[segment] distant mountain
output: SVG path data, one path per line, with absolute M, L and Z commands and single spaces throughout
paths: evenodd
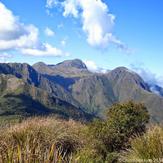
M 33 65 L 34 69 L 38 71 L 38 72 L 42 74 L 53 75 L 57 75 L 65 77 L 77 77 L 86 76 L 90 74 L 90 73 L 87 68 L 85 64 L 80 60 L 79 59 L 75 59 L 73 60 L 69 60 L 59 63 L 55 65 L 46 65 L 45 63 L 39 62 Z
M 148 108 L 151 115 L 153 121 L 163 121 L 163 98 L 160 97 L 152 92 L 149 85 L 136 73 L 124 67 L 119 67 L 113 70 L 106 73 L 95 73 L 89 72 L 85 66 L 77 66 L 77 67 L 73 64 L 76 60 L 68 60 L 70 61 L 65 61 L 56 65 L 53 65 L 53 71 L 51 75 L 55 82 L 59 84 L 71 93 L 74 99 L 82 105 L 86 112 L 97 115 L 103 118 L 107 110 L 111 105 L 117 102 L 122 102 L 130 100 L 133 100 L 137 102 L 143 102 Z M 77 75 L 72 75 L 74 72 L 69 71 L 75 67 Z M 40 73 L 50 75 L 45 72 L 39 70 Z M 57 72 L 63 72 L 59 75 L 55 73 L 57 68 Z M 82 62 L 77 60 L 80 64 L 81 65 L 85 65 Z M 48 68 L 52 66 L 46 65 Z M 84 73 L 82 72 L 84 68 Z M 69 84 L 62 84 L 67 83 Z M 58 82 L 57 80 L 58 77 Z
M 29 84 L 47 91 L 48 92 L 60 98 L 65 101 L 70 102 L 78 107 L 79 107 L 78 101 L 77 103 L 73 98 L 72 95 L 61 86 L 53 80 L 54 81 L 49 80 L 47 76 L 46 78 L 44 75 L 38 73 L 34 68 L 29 65 L 25 63 L 22 64 L 18 63 L 10 63 L 6 64 L 2 63 L 1 65 L 0 63 L 0 74 L 8 74 L 13 75 L 17 77 L 22 79 Z
M 0 64 L 1 83 L 9 83 L 6 85 L 1 87 L 0 112 L 2 115 L 7 114 L 13 114 L 18 112 L 29 115 L 34 114 L 38 115 L 43 114 L 55 114 L 78 119 L 88 119 L 94 116 L 104 118 L 107 110 L 112 104 L 119 102 L 124 102 L 130 100 L 144 103 L 147 107 L 150 113 L 152 122 L 163 122 L 163 98 L 161 93 L 163 89 L 161 87 L 155 86 L 160 93 L 160 95 L 153 93 L 149 84 L 145 82 L 138 74 L 124 67 L 119 67 L 113 70 L 107 71 L 107 73 L 94 73 L 89 71 L 84 63 L 78 59 L 74 60 L 68 60 L 55 65 L 47 65 L 41 62 L 37 63 L 32 66 L 25 64 L 16 63 Z M 8 82 L 13 79 L 15 84 Z M 16 101 L 12 107 L 13 99 Z M 8 93 L 9 89 L 12 93 Z M 18 91 L 18 94 L 14 93 Z M 6 112 L 4 111 L 6 106 Z M 8 110 L 8 105 L 10 106 Z
M 75 81 L 76 82 L 72 85 L 71 86 L 70 91 L 71 91 L 74 98 L 83 105 L 86 110 L 87 111 L 91 113 L 96 114 L 102 117 L 105 115 L 105 112 L 108 107 L 117 102 L 117 98 L 115 96 L 111 85 L 110 82 L 105 75 L 94 74 L 80 79 Z
M 107 74 L 109 80 L 112 84 L 112 87 L 115 95 L 118 99 L 116 100 L 119 102 L 123 102 L 129 100 L 133 100 L 137 102 L 141 102 L 145 104 L 147 107 L 151 115 L 152 120 L 156 122 L 158 122 L 163 121 L 163 98 L 157 95 L 152 92 L 151 91 L 149 86 L 147 82 L 146 84 L 143 79 L 137 74 L 135 72 L 131 71 L 126 68 L 123 68 L 119 67 L 121 68 L 116 68 L 116 69 Z
M 30 65 L 16 63 L 12 64 L 0 64 L 0 116 L 15 115 L 24 116 L 39 115 L 43 115 L 56 114 L 61 117 L 70 118 L 81 120 L 87 120 L 92 117 L 81 109 L 79 105 L 75 100 L 73 102 L 73 97 L 70 95 L 60 86 L 50 82 L 35 71 Z M 66 101 L 71 101 L 70 103 Z

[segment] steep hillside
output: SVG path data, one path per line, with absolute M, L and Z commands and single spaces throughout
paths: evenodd
M 105 117 L 106 111 L 112 104 L 126 101 L 131 100 L 144 103 L 147 106 L 152 118 L 152 121 L 159 122 L 163 121 L 163 98 L 159 95 L 153 93 L 149 84 L 145 82 L 139 75 L 132 71 L 124 67 L 119 67 L 106 73 L 93 73 L 88 70 L 86 66 L 81 60 L 76 59 L 72 60 L 65 61 L 55 65 L 47 65 L 41 62 L 34 64 L 33 67 L 27 64 L 13 63 L 4 64 L 0 64 L 0 74 L 4 74 L 8 76 L 12 75 L 19 80 L 24 83 L 25 87 L 23 87 L 23 93 L 32 99 L 40 103 L 45 106 L 49 109 L 58 110 L 58 103 L 55 101 L 59 101 L 60 107 L 59 111 L 63 113 L 60 114 L 68 114 L 67 116 L 73 116 L 70 112 L 68 113 L 66 108 L 73 108 L 73 111 L 76 111 L 77 118 L 86 116 L 85 117 L 89 116 L 88 114 L 101 117 Z M 21 106 L 28 104 L 27 99 L 25 100 L 24 95 L 21 99 Z M 6 105 L 9 96 L 2 96 L 2 98 Z M 9 87 L 15 84 L 8 84 L 8 88 L 1 92 L 7 92 Z M 43 109 L 46 111 L 38 114 L 45 114 L 50 110 Z M 163 90 L 160 86 L 156 88 L 161 92 Z M 18 84 L 17 88 L 22 88 L 22 86 Z M 32 108 L 30 105 L 25 108 Z M 2 91 L 5 88 L 1 87 Z M 39 105 L 38 109 L 42 107 Z
M 36 87 L 27 83 L 22 79 L 16 77 L 12 75 L 7 75 L 1 74 L 0 77 L 0 116 L 21 116 L 23 117 L 35 115 L 44 115 L 55 114 L 61 117 L 67 118 L 71 118 L 81 120 L 86 120 L 90 118 L 90 116 L 81 109 L 74 106 L 62 100 L 42 89 Z
M 155 122 L 159 120 L 159 122 L 163 120 L 163 98 L 152 92 L 148 83 L 145 83 L 143 79 L 139 75 L 132 71 L 124 67 L 120 67 L 106 73 L 107 74 L 94 73 L 90 73 L 84 76 L 79 75 L 75 78 L 70 71 L 73 64 L 76 60 L 69 61 L 65 61 L 52 67 L 56 70 L 56 66 L 59 72 L 63 72 L 64 68 L 64 75 L 61 73 L 60 76 L 51 74 L 51 81 L 57 83 L 63 87 L 70 92 L 74 99 L 80 103 L 87 112 L 92 113 L 101 117 L 104 117 L 106 111 L 108 107 L 117 102 L 122 102 L 126 101 L 131 100 L 144 103 L 148 108 L 152 118 Z M 77 66 L 77 68 L 83 70 L 83 68 L 86 69 L 86 66 Z M 40 70 L 40 73 L 46 74 L 49 80 L 49 73 L 44 72 Z M 65 78 L 65 74 L 68 70 L 69 75 L 67 74 Z
M 112 89 L 112 86 L 108 80 L 106 76 L 102 75 L 90 75 L 92 76 L 85 77 L 78 80 L 71 86 L 71 91 L 74 98 L 81 103 L 88 112 L 101 116 L 105 115 L 105 112 L 107 108 L 117 101 L 117 100 Z
M 114 94 L 117 97 L 117 101 L 120 102 L 124 102 L 129 100 L 133 100 L 137 102 L 141 102 L 145 104 L 146 105 L 148 109 L 150 114 L 153 121 L 158 122 L 163 121 L 163 98 L 160 96 L 151 92 L 149 85 L 143 81 L 143 79 L 137 74 L 136 73 L 125 68 L 119 67 L 121 68 L 116 68 L 116 69 L 105 75 L 109 78 L 108 79 L 112 85 L 113 90 Z
M 0 64 L 0 74 L 8 74 L 13 75 L 17 77 L 22 79 L 29 84 L 35 86 L 35 87 L 40 88 L 57 97 L 71 104 L 76 106 L 77 107 L 81 107 L 78 102 L 74 99 L 73 98 L 71 94 L 59 84 L 53 80 L 50 80 L 50 78 L 46 77 L 43 75 L 38 73 L 34 68 L 29 65 L 25 63 L 22 64 L 18 63 L 9 63 L 7 64 L 4 63 Z

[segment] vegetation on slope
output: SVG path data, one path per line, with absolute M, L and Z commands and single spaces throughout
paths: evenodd
M 12 75 L 8 75 L 0 74 L 0 117 L 5 116 L 16 116 L 25 117 L 43 115 L 57 115 L 61 117 L 82 120 L 86 120 L 91 119 L 91 115 L 88 114 L 81 109 L 67 102 L 62 100 L 56 96 L 55 96 L 44 90 L 29 84 L 22 79 L 20 79 Z
M 88 144 L 90 145 L 83 150 L 85 151 L 90 151 L 83 154 L 84 158 L 87 157 L 97 158 L 97 160 L 102 160 L 102 162 L 107 161 L 117 161 L 119 153 L 124 149 L 129 147 L 129 139 L 134 135 L 138 134 L 142 134 L 146 129 L 146 125 L 149 121 L 149 115 L 147 109 L 144 105 L 140 104 L 136 104 L 131 101 L 123 104 L 116 104 L 112 106 L 109 110 L 107 115 L 107 119 L 105 121 L 97 120 L 92 123 L 88 126 L 88 134 L 90 137 L 90 141 L 94 140 L 94 144 Z M 80 152 L 79 155 L 80 157 Z
M 21 122 L 22 123 L 17 122 L 13 125 L 2 126 L 0 130 L 0 162 L 38 162 L 42 163 L 46 162 L 51 163 L 55 162 L 57 163 L 61 162 L 89 163 L 100 163 L 107 162 L 113 163 L 127 161 L 131 158 L 140 159 L 154 159 L 163 157 L 162 143 L 163 133 L 161 128 L 154 128 L 153 131 L 148 130 L 146 133 L 146 126 L 149 120 L 149 115 L 145 106 L 141 104 L 136 104 L 132 102 L 122 104 L 114 104 L 109 110 L 106 120 L 96 120 L 88 124 L 84 124 L 71 120 L 67 121 L 52 117 L 42 118 L 41 117 L 31 118 Z
M 93 116 L 105 118 L 105 113 L 106 109 L 116 103 L 123 102 L 130 100 L 134 100 L 136 102 L 143 102 L 148 109 L 150 116 L 151 123 L 152 122 L 158 123 L 163 121 L 163 98 L 153 93 L 150 88 L 149 84 L 144 81 L 139 75 L 132 71 L 126 68 L 122 67 L 117 68 L 106 73 L 95 73 L 89 72 L 85 64 L 80 60 L 76 59 L 74 60 L 65 61 L 56 65 L 47 65 L 43 63 L 34 64 L 33 67 L 27 64 L 15 63 L 4 63 L 0 64 L 0 84 L 0 95 L 6 94 L 8 90 L 4 89 L 6 86 L 13 92 L 18 91 L 18 92 L 22 91 L 22 93 L 33 98 L 29 104 L 35 103 L 36 108 L 35 109 L 35 114 L 40 111 L 37 106 L 38 101 L 42 106 L 43 104 L 41 114 L 47 112 L 47 109 L 53 110 L 55 114 L 59 114 L 68 117 L 72 117 L 71 112 L 74 112 L 73 116 L 76 120 L 81 116 L 86 119 L 93 115 Z M 9 101 L 6 96 L 3 96 L 1 101 L 2 101 L 0 108 L 4 106 L 9 104 L 10 111 L 14 110 L 12 107 L 12 102 L 13 96 L 10 101 L 9 100 L 10 104 L 5 101 Z M 18 106 L 20 106 L 19 103 L 26 105 L 24 98 L 22 99 L 17 98 L 13 100 L 18 102 Z M 15 87 L 19 88 L 23 88 L 23 83 L 29 88 L 21 90 L 15 90 Z M 9 84 L 5 85 L 5 81 L 8 75 L 9 80 Z M 157 89 L 161 96 L 161 88 L 157 88 Z M 47 95 L 43 94 L 46 92 Z M 59 105 L 57 104 L 59 100 Z M 22 85 L 18 86 L 17 84 Z M 34 105 L 30 105 L 29 107 Z

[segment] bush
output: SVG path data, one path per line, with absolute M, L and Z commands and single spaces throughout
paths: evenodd
M 83 142 L 80 136 L 81 129 L 85 127 L 79 123 L 72 121 L 65 121 L 57 119 L 51 118 L 36 118 L 30 119 L 25 121 L 21 123 L 5 129 L 3 127 L 3 131 L 0 131 L 0 162 L 49 162 L 47 163 L 54 162 L 68 162 L 71 158 L 73 153 L 77 151 L 77 149 L 81 147 Z
M 158 126 L 153 126 L 155 127 L 150 127 L 146 133 L 142 136 L 137 136 L 135 139 L 131 140 L 131 149 L 128 149 L 127 152 L 124 153 L 122 159 L 125 162 L 129 161 L 134 162 L 162 162 L 163 160 L 163 128 Z
M 117 152 L 121 150 L 128 145 L 128 141 L 132 136 L 136 134 L 140 134 L 144 132 L 146 128 L 146 124 L 147 124 L 149 120 L 149 116 L 148 112 L 146 108 L 143 104 L 136 104 L 131 101 L 123 104 L 116 104 L 111 107 L 108 112 L 106 121 L 97 120 L 94 122 L 89 126 L 89 133 L 91 134 L 92 138 L 92 139 L 96 139 L 98 143 L 96 144 L 94 148 L 97 149 L 97 153 L 98 153 L 103 156 L 104 160 L 107 157 L 108 153 Z

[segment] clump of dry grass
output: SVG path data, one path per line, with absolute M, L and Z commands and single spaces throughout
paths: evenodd
M 16 124 L 8 128 L 7 127 L 0 131 L 0 162 L 30 162 L 28 163 L 35 162 L 43 163 L 58 162 L 69 162 L 74 152 L 78 149 L 83 145 L 84 141 L 81 137 L 81 132 L 85 126 L 77 122 L 71 121 L 65 121 L 47 117 L 49 118 L 37 118 L 29 119 L 19 124 Z
M 140 136 L 137 137 L 132 140 L 131 141 L 131 149 L 127 150 L 123 156 L 122 155 L 122 160 L 125 160 L 125 162 L 163 162 L 163 128 L 159 126 L 153 126 L 148 129 L 148 130 L 144 135 Z

